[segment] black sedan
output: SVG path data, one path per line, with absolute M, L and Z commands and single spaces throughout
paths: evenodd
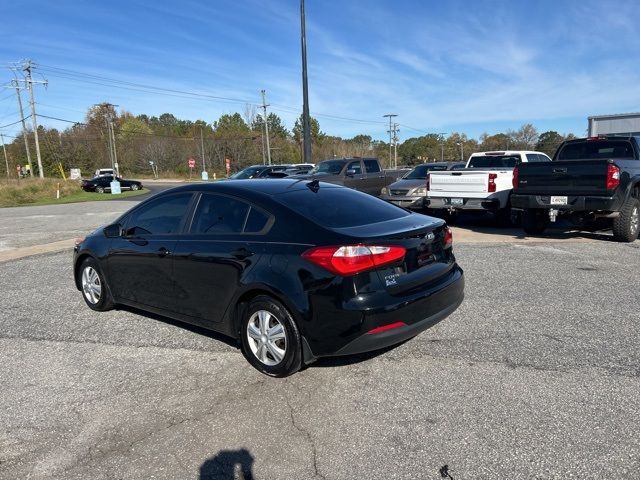
M 271 376 L 287 376 L 319 357 L 360 353 L 396 344 L 410 338 L 450 315 L 463 301 L 464 276 L 452 253 L 452 233 L 442 220 L 410 212 L 366 194 L 348 188 L 312 181 L 280 179 L 271 181 L 249 180 L 182 186 L 161 193 L 134 207 L 112 224 L 98 230 L 76 244 L 74 258 L 74 282 L 89 307 L 100 312 L 122 304 L 211 329 L 237 339 L 247 360 L 260 371 Z
M 113 176 L 99 176 L 89 180 L 83 180 L 81 184 L 81 188 L 86 191 L 90 192 L 103 193 L 111 191 L 111 182 L 115 180 Z M 134 191 L 142 189 L 142 183 L 134 180 L 126 180 L 119 177 L 114 177 L 120 184 L 121 190 L 130 190 Z

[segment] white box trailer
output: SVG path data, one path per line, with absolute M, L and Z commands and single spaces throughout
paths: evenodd
M 625 113 L 621 114 L 601 115 L 588 117 L 588 137 L 594 137 L 601 135 L 609 135 L 640 136 L 640 113 Z

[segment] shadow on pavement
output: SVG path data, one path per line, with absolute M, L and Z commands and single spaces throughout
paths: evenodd
M 199 480 L 254 480 L 253 471 L 254 458 L 247 449 L 242 448 L 237 450 L 223 450 L 211 458 L 205 461 L 200 468 L 199 476 Z
M 555 224 L 551 224 L 544 233 L 536 236 L 527 235 L 519 225 L 501 226 L 492 215 L 483 213 L 469 213 L 463 212 L 452 217 L 448 216 L 443 216 L 437 212 L 426 211 L 426 215 L 444 219 L 451 226 L 477 233 L 509 237 L 522 240 L 549 239 L 567 240 L 572 239 L 587 239 L 605 241 L 613 241 L 610 223 L 605 221 L 596 222 L 578 227 L 565 219 L 559 219 Z

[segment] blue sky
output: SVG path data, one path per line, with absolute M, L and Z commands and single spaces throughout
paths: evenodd
M 385 139 L 384 113 L 397 113 L 401 139 L 424 133 L 462 131 L 475 138 L 483 132 L 496 133 L 531 121 L 541 131 L 550 129 L 584 135 L 588 115 L 640 111 L 640 45 L 638 5 L 636 1 L 458 1 L 306 0 L 310 109 L 326 133 L 348 137 L 362 133 Z M 290 129 L 302 106 L 298 0 L 264 0 L 151 2 L 113 0 L 109 2 L 31 1 L 28 6 L 4 0 L 0 8 L 0 85 L 13 78 L 6 65 L 27 57 L 43 67 L 37 71 L 50 80 L 48 89 L 36 88 L 39 114 L 81 121 L 88 106 L 106 100 L 136 114 L 158 115 L 168 111 L 181 118 L 215 120 L 221 114 L 245 110 L 244 101 L 259 103 L 261 89 L 267 89 L 268 100 Z M 237 103 L 210 99 L 182 98 L 87 83 L 85 77 L 62 75 L 51 66 L 136 83 L 238 99 Z M 9 90 L 0 90 L 0 126 L 18 119 L 16 101 Z M 59 127 L 65 124 L 43 119 L 42 123 Z M 331 116 L 361 120 L 356 123 Z M 13 126 L 3 132 L 16 132 Z

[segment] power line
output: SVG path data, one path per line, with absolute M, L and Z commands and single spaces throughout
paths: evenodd
M 23 120 L 23 118 L 12 123 L 0 126 L 0 129 L 15 125 L 22 122 Z M 24 117 L 24 121 L 25 120 L 31 117 L 31 115 L 27 115 L 29 116 Z M 7 135 L 5 136 L 10 136 L 8 135 Z

